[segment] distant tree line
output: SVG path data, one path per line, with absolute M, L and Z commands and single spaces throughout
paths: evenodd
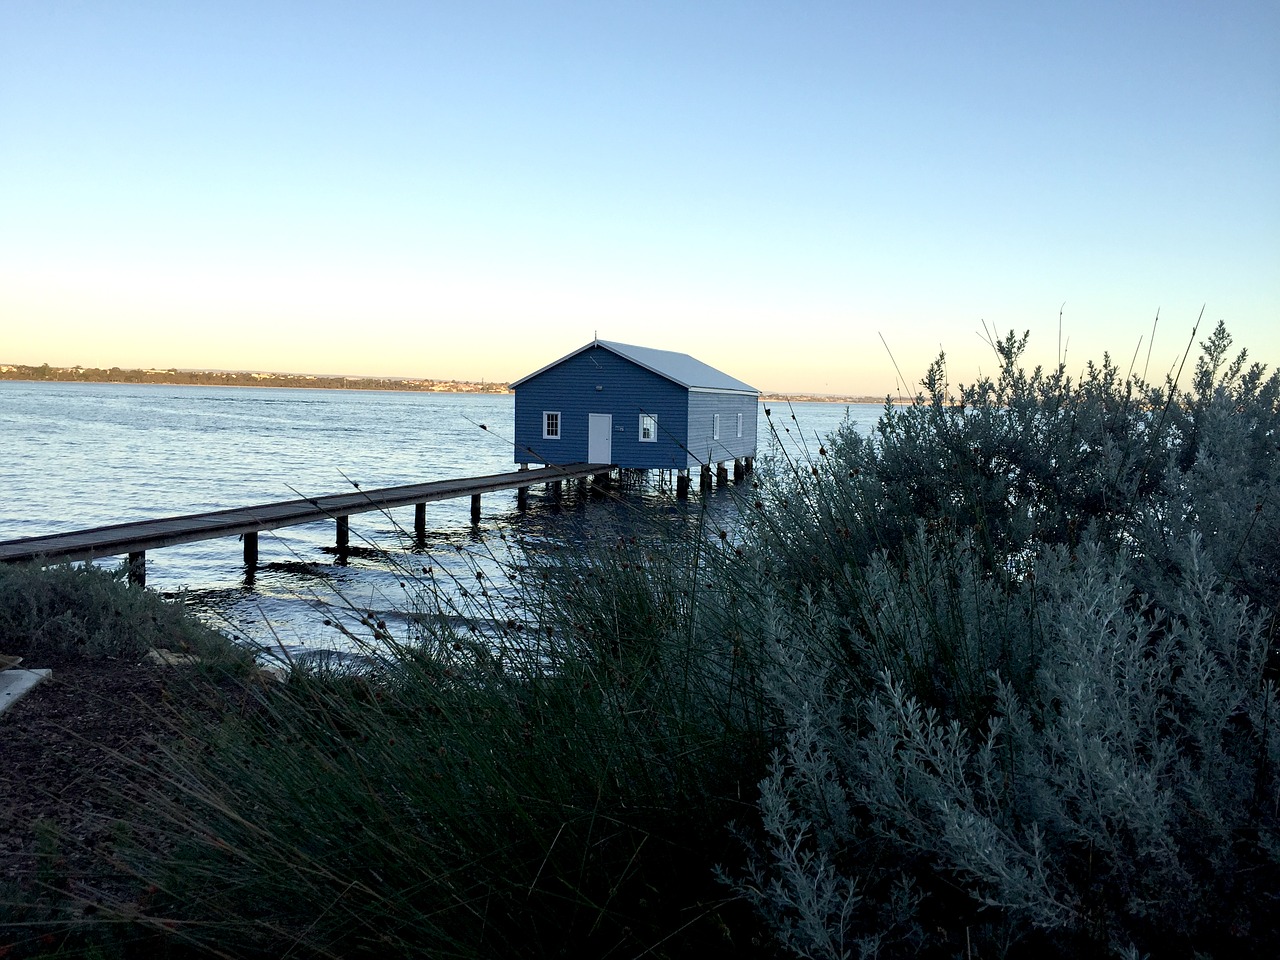
M 164 369 L 135 369 L 84 367 L 52 367 L 48 364 L 36 365 L 0 364 L 0 380 L 123 383 L 150 383 L 224 386 L 297 387 L 328 389 L 387 390 L 434 392 L 458 392 L 503 394 L 509 392 L 509 384 L 453 380 L 328 376 L 294 374 Z
M 502 394 L 510 393 L 510 384 L 503 382 L 431 379 L 352 377 L 234 371 L 179 370 L 175 368 L 153 369 L 135 369 L 84 367 L 53 367 L 49 365 L 0 364 L 0 380 L 118 383 L 140 383 L 304 388 Z M 761 400 L 783 402 L 882 403 L 886 398 L 868 395 L 832 395 L 766 392 L 761 395 Z

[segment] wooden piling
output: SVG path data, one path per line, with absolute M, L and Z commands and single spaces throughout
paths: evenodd
M 415 505 L 414 526 L 415 538 L 420 542 L 425 541 L 426 525 L 426 503 L 419 503 Z
M 728 470 L 724 461 L 716 463 L 716 485 L 718 488 L 726 485 L 728 481 Z
M 128 553 L 128 579 L 130 583 L 140 587 L 145 587 L 146 581 L 146 563 L 145 550 Z
M 336 546 L 339 553 L 346 553 L 349 549 L 349 517 L 346 515 L 340 515 L 336 517 Z
M 678 499 L 688 499 L 690 483 L 691 482 L 688 470 L 680 470 L 677 475 L 676 488 L 676 494 Z
M 471 496 L 471 501 L 470 516 L 472 524 L 479 524 L 481 517 L 481 495 L 477 493 Z
M 528 496 L 529 486 L 521 486 L 517 488 L 517 509 L 522 512 L 528 509 Z M 524 472 L 529 470 L 529 463 L 522 463 L 518 465 L 517 472 Z
M 245 565 L 251 567 L 257 565 L 259 548 L 257 532 L 251 531 L 243 534 L 243 556 Z

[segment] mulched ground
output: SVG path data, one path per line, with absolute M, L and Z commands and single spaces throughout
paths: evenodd
M 38 896 L 51 882 L 73 894 L 93 899 L 95 893 L 126 895 L 126 880 L 108 867 L 112 815 L 120 812 L 122 790 L 148 777 L 139 763 L 155 753 L 155 743 L 166 736 L 165 720 L 190 682 L 173 668 L 161 668 L 150 663 L 68 655 L 45 655 L 26 659 L 23 668 L 52 668 L 53 674 L 0 716 L 0 898 Z M 7 907 L 0 901 L 0 917 Z

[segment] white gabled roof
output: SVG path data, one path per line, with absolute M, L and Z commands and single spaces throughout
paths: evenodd
M 511 384 L 512 389 L 592 347 L 599 346 L 687 389 L 735 392 L 759 395 L 759 390 L 710 366 L 686 354 L 602 340 L 595 340 Z

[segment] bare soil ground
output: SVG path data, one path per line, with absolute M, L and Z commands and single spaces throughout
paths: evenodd
M 145 662 L 46 654 L 23 663 L 24 668 L 52 668 L 53 674 L 0 717 L 0 899 L 0 919 L 13 905 L 9 898 L 36 899 L 55 893 L 50 885 L 76 898 L 97 899 L 96 894 L 127 897 L 127 878 L 110 867 L 112 820 L 121 813 L 121 794 L 150 775 L 140 763 L 155 753 L 155 743 L 166 736 L 166 718 L 191 680 L 176 671 Z

